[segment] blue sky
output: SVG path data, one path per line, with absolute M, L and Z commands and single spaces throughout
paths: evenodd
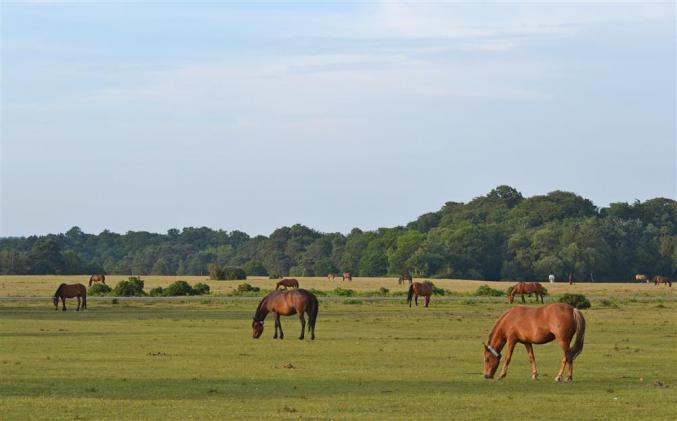
M 577 192 L 601 206 L 616 201 L 676 196 L 675 71 L 675 7 L 673 3 L 520 4 L 416 3 L 288 4 L 160 3 L 129 4 L 2 2 L 2 116 L 0 237 L 61 232 L 76 224 L 87 232 L 141 230 L 163 232 L 172 227 L 204 226 L 266 235 L 279 226 L 301 223 L 328 232 L 401 225 L 450 201 L 467 201 L 501 184 L 509 184 L 528 196 L 558 189 Z

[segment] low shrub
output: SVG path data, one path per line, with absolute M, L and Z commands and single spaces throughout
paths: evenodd
M 579 309 L 583 309 L 590 308 L 591 304 L 589 300 L 582 294 L 573 294 L 565 293 L 558 301 L 562 303 L 566 303 L 574 307 Z
M 477 288 L 473 295 L 478 296 L 492 296 L 496 297 L 500 296 L 504 296 L 505 294 L 503 291 L 495 289 L 490 287 L 486 284 L 484 284 Z
M 280 279 L 281 277 L 281 275 L 277 273 L 272 273 L 268 275 L 269 279 Z
M 354 290 L 350 289 L 345 289 L 338 287 L 332 292 L 336 295 L 339 296 L 344 296 L 351 297 L 356 295 Z
M 210 286 L 204 283 L 198 283 L 193 286 L 193 289 L 195 293 L 195 295 L 206 295 L 210 293 Z
M 389 289 L 388 289 L 384 287 L 380 287 L 378 293 L 382 296 L 387 296 L 389 293 Z
M 171 284 L 163 291 L 166 296 L 185 296 L 196 295 L 196 293 L 188 282 L 182 280 L 178 280 Z
M 96 283 L 90 287 L 87 292 L 88 295 L 93 296 L 102 296 L 109 295 L 112 291 L 112 290 L 108 285 L 101 283 Z
M 113 290 L 113 294 L 116 296 L 144 296 L 146 295 L 143 289 L 144 287 L 144 281 L 137 277 L 130 277 L 126 280 L 121 281 L 117 284 Z
M 157 287 L 150 290 L 148 295 L 156 297 L 157 296 L 164 296 L 165 294 L 165 292 L 163 288 L 161 287 Z
M 247 283 L 243 283 L 238 285 L 237 290 L 239 292 L 259 292 L 261 288 L 254 286 L 253 286 Z

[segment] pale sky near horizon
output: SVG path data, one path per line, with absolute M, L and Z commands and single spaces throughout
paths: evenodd
M 505 183 L 530 196 L 556 190 L 573 191 L 604 207 L 611 202 L 677 196 L 675 9 L 675 3 L 497 3 L 485 4 L 417 2 L 201 4 L 151 2 L 140 4 L 38 2 L 1 3 L 1 61 L 0 237 L 63 232 L 76 224 L 86 232 L 142 230 L 163 232 L 172 227 L 200 226 L 267 235 L 279 226 L 301 223 L 324 232 L 402 225 L 451 201 L 467 201 Z

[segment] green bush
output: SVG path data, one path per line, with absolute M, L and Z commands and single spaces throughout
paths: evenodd
M 384 287 L 380 287 L 378 293 L 382 296 L 387 296 L 389 293 L 389 289 L 388 289 Z
M 277 273 L 270 273 L 269 275 L 269 279 L 280 279 L 281 277 L 281 275 Z
M 109 295 L 112 291 L 112 290 L 108 285 L 101 283 L 95 283 L 95 284 L 91 286 L 88 290 L 87 294 L 91 296 L 100 296 Z
M 505 294 L 504 292 L 490 287 L 486 284 L 484 284 L 477 288 L 473 295 L 478 296 L 492 296 L 496 297 L 500 296 L 504 296 Z
M 245 283 L 238 285 L 237 290 L 237 291 L 242 292 L 259 292 L 261 288 L 254 286 L 253 286 L 247 283 Z
M 195 295 L 206 295 L 210 293 L 210 286 L 204 283 L 198 283 L 193 286 L 193 289 L 195 293 Z
M 165 294 L 165 292 L 163 288 L 161 287 L 157 287 L 150 290 L 149 293 L 150 296 L 164 296 Z
M 243 269 L 235 267 L 224 267 L 222 271 L 223 275 L 223 280 L 243 280 L 247 279 L 246 273 Z
M 344 296 L 351 297 L 356 295 L 354 290 L 350 289 L 345 289 L 338 287 L 332 292 L 336 295 L 339 296 Z
M 558 301 L 562 303 L 566 303 L 574 307 L 579 309 L 583 309 L 590 308 L 591 304 L 589 300 L 582 294 L 573 294 L 565 293 Z
M 171 284 L 163 291 L 166 296 L 185 296 L 196 295 L 192 287 L 186 281 L 178 280 Z
M 445 295 L 445 293 L 444 289 L 437 287 L 432 283 L 432 281 L 427 280 L 423 282 L 423 283 L 428 285 L 432 287 L 433 296 L 434 295 Z
M 146 295 L 143 289 L 144 287 L 144 281 L 137 277 L 129 277 L 127 281 L 123 280 L 118 283 L 113 290 L 113 294 L 116 296 L 142 296 Z

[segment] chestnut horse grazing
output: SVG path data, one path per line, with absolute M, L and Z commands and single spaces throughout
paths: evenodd
M 289 278 L 291 279 L 283 279 L 276 284 L 276 290 L 280 288 L 282 286 L 286 288 L 284 289 L 291 288 L 299 288 L 299 284 L 297 280 L 293 278 Z
M 311 335 L 311 339 L 315 339 L 314 330 L 319 308 L 319 303 L 315 295 L 303 289 L 297 289 L 289 291 L 274 291 L 270 293 L 265 297 L 259 303 L 252 322 L 253 338 L 258 339 L 261 335 L 263 331 L 263 324 L 267 314 L 271 312 L 275 313 L 275 332 L 274 339 L 278 339 L 278 329 L 279 331 L 279 338 L 283 339 L 284 335 L 281 327 L 280 318 L 281 315 L 286 316 L 298 314 L 301 324 L 301 333 L 299 339 L 303 341 L 306 322 L 304 317 L 304 313 L 308 314 L 308 330 Z
M 411 285 L 413 281 L 412 276 L 407 274 L 408 275 L 401 275 L 398 280 L 398 284 L 400 285 L 405 283 L 405 281 L 409 281 L 410 286 Z
M 347 279 L 348 281 L 352 281 L 352 277 L 350 272 L 343 272 L 342 276 L 342 280 L 345 281 Z
M 82 309 L 87 309 L 86 300 L 86 287 L 81 284 L 74 284 L 68 285 L 62 282 L 55 292 L 53 299 L 53 303 L 55 307 L 55 310 L 58 310 L 58 301 L 60 297 L 62 304 L 62 310 L 66 312 L 65 299 L 68 298 L 72 298 L 77 297 L 78 301 L 78 306 L 75 311 L 79 311 L 82 303 Z
M 425 296 L 425 307 L 428 307 L 433 290 L 431 285 L 429 284 L 417 282 L 413 282 L 410 286 L 408 291 L 407 302 L 411 308 L 412 297 L 414 297 L 414 301 L 417 307 L 418 303 L 417 301 L 419 296 Z
M 545 290 L 542 285 L 538 282 L 520 282 L 514 285 L 508 298 L 509 303 L 513 303 L 515 294 L 521 294 L 522 302 L 525 303 L 524 294 L 530 294 L 535 293 L 537 303 L 540 296 L 541 303 L 544 303 L 544 298 Z
M 101 283 L 105 284 L 105 275 L 101 274 L 93 274 L 95 275 L 91 275 L 89 281 L 89 286 L 91 287 L 93 283 L 98 282 L 103 282 Z
M 330 273 L 327 275 L 328 281 L 334 281 L 337 275 L 334 273 Z
M 670 287 L 672 286 L 672 282 L 668 277 L 658 275 L 654 277 L 655 286 L 656 285 L 664 284 L 669 286 Z
M 558 341 L 563 353 L 560 369 L 554 381 L 560 382 L 567 363 L 569 367 L 567 382 L 573 381 L 573 360 L 583 351 L 586 322 L 581 312 L 570 305 L 563 303 L 555 303 L 535 308 L 520 306 L 514 307 L 500 317 L 494 326 L 489 336 L 488 345 L 484 343 L 484 376 L 487 380 L 493 377 L 500 362 L 502 348 L 507 345 L 507 352 L 499 378 L 505 378 L 515 345 L 519 343 L 523 343 L 527 351 L 532 370 L 532 378 L 537 380 L 538 374 L 532 345 L 548 343 L 554 340 Z M 569 347 L 575 334 L 576 340 L 574 347 Z

